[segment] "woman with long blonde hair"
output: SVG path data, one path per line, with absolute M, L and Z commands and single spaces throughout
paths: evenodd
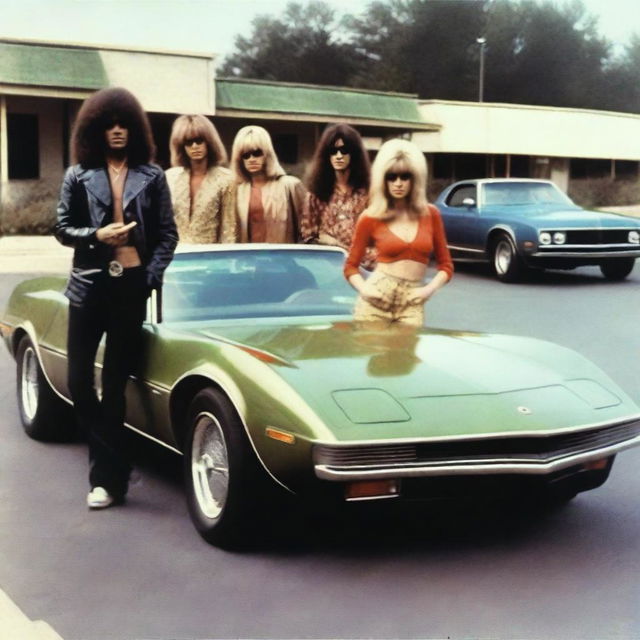
M 373 163 L 368 207 L 359 218 L 344 270 L 345 276 L 359 294 L 354 313 L 355 321 L 379 321 L 389 324 L 397 322 L 419 326 L 424 325 L 424 304 L 452 277 L 453 267 L 440 214 L 437 208 L 426 201 L 427 166 L 424 156 L 413 143 L 395 138 L 382 145 Z M 378 253 L 376 269 L 366 281 L 358 269 L 368 247 L 375 247 Z M 424 283 L 431 254 L 435 257 L 437 273 L 428 282 Z
M 210 120 L 203 115 L 181 115 L 174 121 L 170 141 L 171 161 L 172 167 L 165 172 L 171 193 L 176 223 L 181 241 L 191 243 L 231 243 L 237 241 L 238 232 L 235 211 L 235 190 L 231 172 L 224 166 L 227 162 L 227 154 L 216 129 Z
M 278 160 L 269 134 L 264 128 L 251 125 L 239 130 L 233 142 L 231 164 L 236 183 L 236 198 L 237 216 L 239 221 L 241 242 L 291 243 L 298 241 L 299 231 L 298 221 L 303 209 L 306 191 L 299 179 L 293 176 L 286 175 Z

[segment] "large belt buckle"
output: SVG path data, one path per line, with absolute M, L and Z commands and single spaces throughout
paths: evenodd
M 124 268 L 122 264 L 116 260 L 111 260 L 108 266 L 108 272 L 111 277 L 122 277 L 124 270 Z

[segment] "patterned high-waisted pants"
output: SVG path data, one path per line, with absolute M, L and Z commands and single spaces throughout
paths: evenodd
M 424 303 L 413 304 L 410 300 L 413 289 L 422 286 L 422 280 L 410 280 L 393 276 L 379 271 L 375 271 L 366 281 L 366 290 L 372 293 L 377 292 L 381 297 L 373 303 L 358 296 L 354 311 L 354 321 L 359 322 L 365 322 L 402 323 L 417 326 L 424 326 Z

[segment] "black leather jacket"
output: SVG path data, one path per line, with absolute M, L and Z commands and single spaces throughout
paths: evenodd
M 104 168 L 84 169 L 78 164 L 68 168 L 62 185 L 60 199 L 57 209 L 57 221 L 54 233 L 59 242 L 66 246 L 74 247 L 73 267 L 67 294 L 73 300 L 69 290 L 74 289 L 83 298 L 82 289 L 87 287 L 72 285 L 81 285 L 81 279 L 89 273 L 106 269 L 109 261 L 113 259 L 113 248 L 96 240 L 96 231 L 112 221 L 112 196 L 107 173 Z M 147 272 L 147 283 L 150 288 L 159 288 L 162 283 L 163 272 L 171 260 L 178 240 L 169 191 L 163 171 L 157 165 L 143 164 L 128 169 L 123 196 L 123 211 L 125 224 L 135 220 L 138 224 L 130 231 L 130 237 Z

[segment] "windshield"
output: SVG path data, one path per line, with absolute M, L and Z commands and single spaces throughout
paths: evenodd
M 356 294 L 345 280 L 342 271 L 344 256 L 341 252 L 316 250 L 252 249 L 233 251 L 205 251 L 194 253 L 177 254 L 165 274 L 162 300 L 163 322 L 234 318 L 277 317 L 315 315 L 350 315 Z
M 497 205 L 552 205 L 575 206 L 573 202 L 559 189 L 551 183 L 539 182 L 514 182 L 484 183 L 484 206 Z

